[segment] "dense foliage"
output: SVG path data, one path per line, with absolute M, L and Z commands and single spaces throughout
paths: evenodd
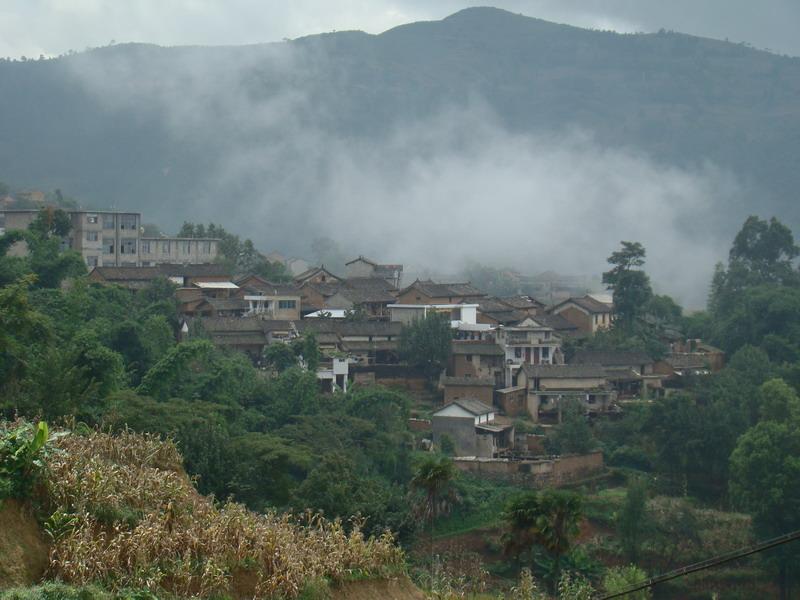
M 220 240 L 219 251 L 219 260 L 228 266 L 232 273 L 243 274 L 254 274 L 274 282 L 291 281 L 291 275 L 283 263 L 270 261 L 256 249 L 251 239 L 241 240 L 239 236 L 229 232 L 219 225 L 212 223 L 206 226 L 201 223 L 184 222 L 177 236 L 183 238 L 216 238 Z

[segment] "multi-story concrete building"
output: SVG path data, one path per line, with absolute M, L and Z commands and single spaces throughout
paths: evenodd
M 561 352 L 561 338 L 555 334 L 553 329 L 535 320 L 537 317 L 528 317 L 514 327 L 498 327 L 495 332 L 497 344 L 504 350 L 506 370 L 505 377 L 505 383 L 507 387 L 517 385 L 517 376 L 522 365 L 556 364 L 563 363 L 563 356 Z
M 71 223 L 71 229 L 63 244 L 81 253 L 88 267 L 105 266 L 153 266 L 161 264 L 200 264 L 213 262 L 218 254 L 219 239 L 163 238 L 144 238 L 141 232 L 141 213 L 131 212 L 92 211 L 68 211 Z M 15 229 L 26 229 L 34 220 L 40 211 L 35 209 L 0 211 L 0 234 Z M 25 243 L 20 243 L 11 249 L 11 254 L 19 256 L 28 252 Z

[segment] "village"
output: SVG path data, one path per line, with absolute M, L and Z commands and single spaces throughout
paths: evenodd
M 286 344 L 312 333 L 322 355 L 315 372 L 322 393 L 346 392 L 349 386 L 375 384 L 402 388 L 421 399 L 409 423 L 425 447 L 447 448 L 461 470 L 536 486 L 579 480 L 604 469 L 600 451 L 580 456 L 551 456 L 544 445 L 547 431 L 562 421 L 562 408 L 567 401 L 580 401 L 587 419 L 617 418 L 630 403 L 647 402 L 681 388 L 684 379 L 720 371 L 724 365 L 724 353 L 698 339 L 683 339 L 668 327 L 659 329 L 668 353 L 657 360 L 642 351 L 577 350 L 568 357 L 564 346 L 610 328 L 616 317 L 611 295 L 604 292 L 557 298 L 551 305 L 528 295 L 493 297 L 468 282 L 403 281 L 403 264 L 382 264 L 360 255 L 347 262 L 343 274 L 274 253 L 267 258 L 283 264 L 293 279 L 276 283 L 254 273 L 237 273 L 219 261 L 219 238 L 144 237 L 139 213 L 71 211 L 71 237 L 63 243 L 82 254 L 89 270 L 89 280 L 104 285 L 114 285 L 135 292 L 162 278 L 174 283 L 180 318 L 180 340 L 204 336 L 220 347 L 246 354 L 258 368 L 269 370 L 264 353 L 273 344 Z M 436 378 L 402 359 L 399 347 L 403 329 L 433 313 L 446 316 L 453 335 L 445 368 Z M 3 229 L 28 227 L 37 210 L 8 210 L 0 214 Z

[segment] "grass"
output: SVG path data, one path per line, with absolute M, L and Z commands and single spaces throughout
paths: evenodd
M 483 480 L 463 473 L 456 482 L 458 501 L 454 506 L 449 516 L 437 520 L 434 527 L 434 538 L 442 538 L 467 533 L 474 530 L 499 525 L 502 521 L 502 513 L 509 499 L 525 491 L 522 487 Z

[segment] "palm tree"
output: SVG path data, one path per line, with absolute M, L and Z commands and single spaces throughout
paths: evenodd
M 582 503 L 580 495 L 567 491 L 550 489 L 540 493 L 530 492 L 511 500 L 506 510 L 505 517 L 510 530 L 506 540 L 506 550 L 516 554 L 528 549 L 533 545 L 541 546 L 553 556 L 554 561 L 551 579 L 554 586 L 559 579 L 561 558 L 570 550 L 574 537 L 578 534 L 580 522 L 582 518 Z
M 431 571 L 433 567 L 433 523 L 435 518 L 441 514 L 447 512 L 455 497 L 452 485 L 457 473 L 454 463 L 447 456 L 428 456 L 421 460 L 417 465 L 415 473 L 410 482 L 411 488 L 423 494 L 419 507 L 422 517 L 428 519 L 430 536 L 429 543 L 430 547 Z

